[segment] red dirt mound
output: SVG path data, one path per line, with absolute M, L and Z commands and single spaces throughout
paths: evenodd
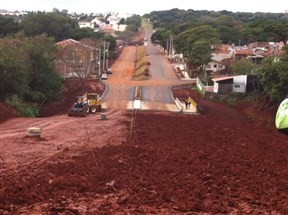
M 0 208 L 8 214 L 167 214 L 288 214 L 287 161 L 288 139 L 278 133 L 254 124 L 240 121 L 236 117 L 232 120 L 220 120 L 202 115 L 197 116 L 166 113 L 139 112 L 135 118 L 132 135 L 129 140 L 118 146 L 108 145 L 102 148 L 65 148 L 52 156 L 34 163 L 18 172 L 3 175 L 2 181 L 5 186 L 0 191 Z M 120 127 L 128 129 L 130 125 L 127 121 L 119 123 Z M 226 113 L 229 107 L 223 107 L 220 114 Z M 127 117 L 132 117 L 130 112 Z
M 9 105 L 5 103 L 2 103 L 1 101 L 0 106 L 0 123 L 1 123 L 11 118 L 18 116 L 18 114 L 14 108 Z
M 197 90 L 192 90 L 193 86 L 195 89 L 195 85 L 191 84 L 179 86 L 172 88 L 173 95 L 179 99 L 179 100 L 184 101 L 189 97 L 191 97 L 197 103 L 202 114 L 206 114 L 210 117 L 221 119 L 231 119 L 236 118 L 242 121 L 250 120 L 256 122 L 260 125 L 263 125 L 274 129 L 275 125 L 274 124 L 275 116 L 277 109 L 277 104 L 271 104 L 271 102 L 267 100 L 262 98 L 255 102 L 240 102 L 233 106 L 230 106 L 230 109 L 227 109 L 224 107 L 228 104 L 218 103 L 213 101 L 209 99 L 203 98 Z M 226 109 L 226 113 L 220 110 Z

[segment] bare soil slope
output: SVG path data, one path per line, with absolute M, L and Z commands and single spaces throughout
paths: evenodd
M 63 100 L 63 104 L 50 104 L 47 113 L 58 115 L 51 117 L 44 117 L 36 119 L 16 118 L 0 123 L 0 214 L 288 214 L 288 138 L 271 127 L 256 123 L 238 110 L 229 106 L 202 99 L 196 92 L 189 89 L 179 89 L 172 92 L 180 97 L 193 96 L 204 108 L 201 115 L 190 115 L 162 112 L 131 112 L 120 110 L 111 110 L 106 112 L 108 119 L 102 120 L 98 113 L 85 118 L 67 117 L 66 112 L 68 103 L 68 97 Z M 42 127 L 42 135 L 38 138 L 27 136 L 27 127 Z M 94 82 L 87 85 L 86 90 L 97 90 L 100 85 Z M 74 99 L 76 94 L 82 93 L 80 89 L 66 93 Z M 59 115 L 62 109 L 66 114 Z

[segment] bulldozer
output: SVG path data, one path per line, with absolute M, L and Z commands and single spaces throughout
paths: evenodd
M 85 94 L 81 96 L 76 96 L 77 100 L 68 111 L 68 116 L 77 117 L 85 117 L 88 115 L 86 114 L 92 113 L 101 112 L 102 108 L 102 101 L 98 93 L 90 93 L 86 92 Z

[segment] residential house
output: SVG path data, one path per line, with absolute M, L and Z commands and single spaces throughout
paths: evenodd
M 232 54 L 233 52 L 233 56 L 234 60 L 240 60 L 244 58 L 245 59 L 250 58 L 255 55 L 253 48 L 243 47 L 236 47 L 238 48 L 234 48 Z
M 106 24 L 99 19 L 100 18 L 95 17 L 91 22 L 93 28 L 98 28 L 98 26 L 101 30 Z
M 118 25 L 121 19 L 121 17 L 113 16 L 109 16 L 107 19 L 108 22 L 109 20 L 109 24 L 112 26 L 113 25 Z
M 112 25 L 112 29 L 115 31 L 117 31 L 121 32 L 125 31 L 125 30 L 127 26 L 128 25 L 120 24 L 114 24 L 116 25 Z
M 78 24 L 80 28 L 92 28 L 92 24 L 91 21 L 87 21 L 83 20 L 84 21 L 79 21 Z
M 257 81 L 257 77 L 253 75 L 240 75 L 236 76 L 228 76 L 217 78 L 213 78 L 212 80 L 214 83 L 213 92 L 216 93 L 232 93 L 230 92 L 243 93 L 250 92 L 254 90 L 258 87 L 256 83 Z
M 231 63 L 232 58 L 232 54 L 213 53 L 212 55 L 211 62 L 206 65 L 206 71 L 211 74 L 217 74 L 222 72 L 226 70 L 228 65 Z

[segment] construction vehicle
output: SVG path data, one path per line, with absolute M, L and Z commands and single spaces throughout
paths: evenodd
M 87 91 L 84 95 L 76 97 L 77 98 L 77 102 L 73 104 L 71 108 L 68 111 L 68 116 L 85 117 L 88 113 L 92 113 L 101 112 L 102 108 L 102 101 L 98 93 L 87 93 Z

